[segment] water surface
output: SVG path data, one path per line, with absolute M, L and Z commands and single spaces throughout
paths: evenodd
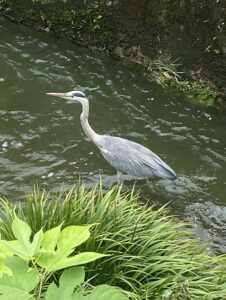
M 144 180 L 136 184 L 141 191 L 142 198 L 161 205 L 171 201 L 170 206 L 174 214 L 191 219 L 195 230 L 204 239 L 212 241 L 216 247 L 222 251 L 226 251 L 226 214 L 225 199 L 226 177 L 226 141 L 225 136 L 226 110 L 222 107 L 205 108 L 196 106 L 188 102 L 184 95 L 172 89 L 163 89 L 144 76 L 141 69 L 134 65 L 116 60 L 107 56 L 78 47 L 66 41 L 56 39 L 49 33 L 36 32 L 28 28 L 0 19 L 0 174 L 0 195 L 8 197 L 13 200 L 21 197 L 36 184 L 54 191 L 73 186 L 80 176 L 89 187 L 95 185 L 101 175 L 105 188 L 118 180 L 114 170 L 101 156 L 98 150 L 86 137 L 81 128 L 80 119 L 81 108 L 79 104 L 68 104 L 64 101 L 47 96 L 45 92 L 63 92 L 75 89 L 84 91 L 90 99 L 90 123 L 97 132 L 125 137 L 141 143 L 160 155 L 180 176 L 174 183 L 163 179 L 153 183 L 152 187 L 146 187 Z M 127 181 L 126 186 L 131 187 L 134 181 Z

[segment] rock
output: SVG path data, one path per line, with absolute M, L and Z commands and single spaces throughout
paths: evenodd
M 118 46 L 116 46 L 113 51 L 114 55 L 121 57 L 124 57 L 124 49 L 122 47 Z

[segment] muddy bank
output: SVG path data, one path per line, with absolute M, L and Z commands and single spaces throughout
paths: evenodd
M 57 36 L 71 40 L 80 45 L 100 49 L 109 53 L 141 63 L 144 67 L 146 72 L 155 78 L 161 84 L 176 83 L 180 81 L 193 82 L 201 79 L 201 86 L 207 84 L 211 89 L 210 96 L 226 98 L 226 57 L 225 6 L 225 2 L 220 0 L 171 0 L 151 1 L 147 0 L 113 1 L 70 1 L 64 2 L 59 0 L 39 1 L 33 1 L 11 0 L 0 0 L 0 10 L 3 15 L 14 20 L 39 29 L 54 32 Z M 209 98 L 209 89 L 203 93 L 204 97 Z M 184 72 L 179 78 L 179 72 Z M 173 62 L 179 58 L 178 63 Z M 188 88 L 185 83 L 184 89 Z

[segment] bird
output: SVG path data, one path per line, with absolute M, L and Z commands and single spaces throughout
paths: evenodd
M 89 100 L 83 92 L 77 90 L 64 93 L 45 93 L 48 95 L 62 98 L 70 101 L 71 102 L 79 102 L 82 106 L 82 112 L 80 116 L 81 125 L 86 135 L 99 149 L 101 153 L 108 163 L 117 170 L 118 178 L 119 179 L 122 173 L 141 179 L 141 178 L 149 180 L 155 177 L 164 179 L 173 180 L 177 179 L 177 176 L 174 170 L 167 164 L 156 154 L 144 146 L 133 141 L 123 138 L 114 136 L 97 134 L 92 128 L 89 123 Z

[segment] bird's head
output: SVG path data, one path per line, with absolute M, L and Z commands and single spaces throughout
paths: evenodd
M 59 97 L 67 100 L 83 103 L 83 102 L 87 101 L 87 99 L 84 93 L 80 91 L 69 91 L 71 92 L 61 93 L 47 93 L 47 95 Z

